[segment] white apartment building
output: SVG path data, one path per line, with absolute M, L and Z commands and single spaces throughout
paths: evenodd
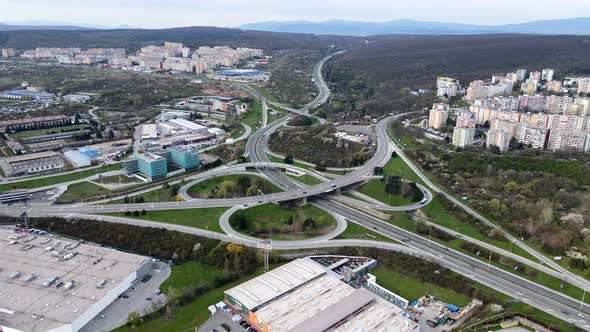
M 542 70 L 541 79 L 546 81 L 549 82 L 553 81 L 555 72 L 554 69 L 547 68 Z
M 544 149 L 546 146 L 547 141 L 549 132 L 549 129 L 541 127 L 535 127 L 522 124 L 517 126 L 515 138 L 516 138 L 517 142 L 532 146 L 533 148 Z
M 583 132 L 579 131 L 561 130 L 551 130 L 548 141 L 547 148 L 549 150 L 555 151 L 558 150 L 564 151 L 585 152 L 590 152 L 590 134 Z
M 453 135 L 452 144 L 457 147 L 461 147 L 462 148 L 466 146 L 472 145 L 474 141 L 475 129 L 473 128 L 469 128 L 455 127 L 453 133 Z
M 487 147 L 498 146 L 499 150 L 503 152 L 508 150 L 510 141 L 512 137 L 511 133 L 501 130 L 496 130 L 490 129 L 487 133 L 486 143 Z

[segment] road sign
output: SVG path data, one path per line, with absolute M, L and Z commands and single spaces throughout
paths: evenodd
M 257 247 L 259 249 L 271 251 L 272 249 L 272 243 L 270 239 L 264 241 L 258 242 Z

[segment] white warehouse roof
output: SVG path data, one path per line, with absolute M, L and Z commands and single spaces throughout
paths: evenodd
M 57 329 L 61 331 L 77 331 L 130 286 L 132 281 L 138 277 L 137 271 L 145 269 L 151 263 L 147 257 L 122 252 L 112 249 L 74 242 L 57 237 L 26 235 L 17 238 L 17 233 L 6 231 L 0 231 L 0 305 L 0 330 L 9 331 L 45 331 Z M 49 279 L 55 277 L 60 278 L 49 285 L 44 285 Z M 105 280 L 103 287 L 96 287 L 102 280 Z M 67 284 L 74 280 L 74 286 Z
M 169 120 L 169 122 L 186 128 L 192 131 L 198 131 L 207 129 L 206 127 L 190 121 L 184 119 L 176 118 L 178 119 L 173 119 Z
M 91 160 L 84 154 L 76 150 L 71 150 L 73 151 L 68 151 L 64 152 L 64 155 L 67 160 L 72 164 L 74 168 L 86 167 L 91 165 Z

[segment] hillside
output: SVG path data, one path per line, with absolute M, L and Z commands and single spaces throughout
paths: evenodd
M 241 25 L 240 28 L 250 30 L 301 33 L 328 34 L 363 36 L 390 34 L 458 34 L 513 33 L 548 34 L 552 35 L 559 34 L 590 35 L 590 18 L 573 18 L 571 19 L 541 20 L 523 23 L 502 25 L 482 25 L 441 22 L 433 22 L 402 19 L 385 22 L 366 22 L 339 20 L 331 20 L 322 22 L 300 21 L 274 21 L 253 23 Z
M 436 77 L 443 75 L 458 78 L 465 87 L 470 80 L 490 78 L 493 73 L 503 73 L 522 67 L 534 70 L 550 67 L 556 69 L 559 74 L 568 73 L 590 73 L 590 36 L 493 35 L 455 35 L 435 36 L 415 35 L 373 36 L 372 42 L 364 47 L 358 47 L 335 58 L 325 70 L 335 90 L 341 94 L 340 105 L 325 110 L 326 113 L 342 113 L 344 117 L 356 110 L 357 117 L 366 113 L 373 115 L 423 107 L 427 107 L 433 101 L 425 96 L 415 97 L 399 89 L 405 88 L 434 88 Z
M 320 49 L 327 49 L 333 45 L 337 48 L 345 48 L 362 44 L 362 39 L 355 37 L 333 36 L 319 36 L 307 34 L 292 34 L 272 32 L 252 31 L 211 27 L 187 27 L 181 28 L 151 30 L 143 29 L 89 30 L 66 31 L 62 30 L 32 30 L 4 31 L 0 32 L 0 47 L 9 47 L 23 49 L 38 47 L 122 47 L 130 50 L 137 49 L 147 44 L 162 43 L 166 41 L 182 42 L 189 47 L 224 45 L 235 47 L 247 47 L 269 49 L 292 49 L 297 48 Z

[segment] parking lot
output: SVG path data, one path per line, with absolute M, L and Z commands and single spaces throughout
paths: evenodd
M 149 273 L 152 277 L 146 282 L 141 281 L 144 276 L 139 276 L 138 281 L 119 298 L 110 305 L 80 330 L 82 332 L 104 332 L 112 330 L 127 323 L 128 314 L 131 312 L 137 312 L 142 316 L 162 306 L 166 303 L 166 299 L 165 294 L 156 295 L 156 293 L 159 289 L 160 285 L 170 276 L 171 270 L 169 266 L 162 262 L 156 262 Z

